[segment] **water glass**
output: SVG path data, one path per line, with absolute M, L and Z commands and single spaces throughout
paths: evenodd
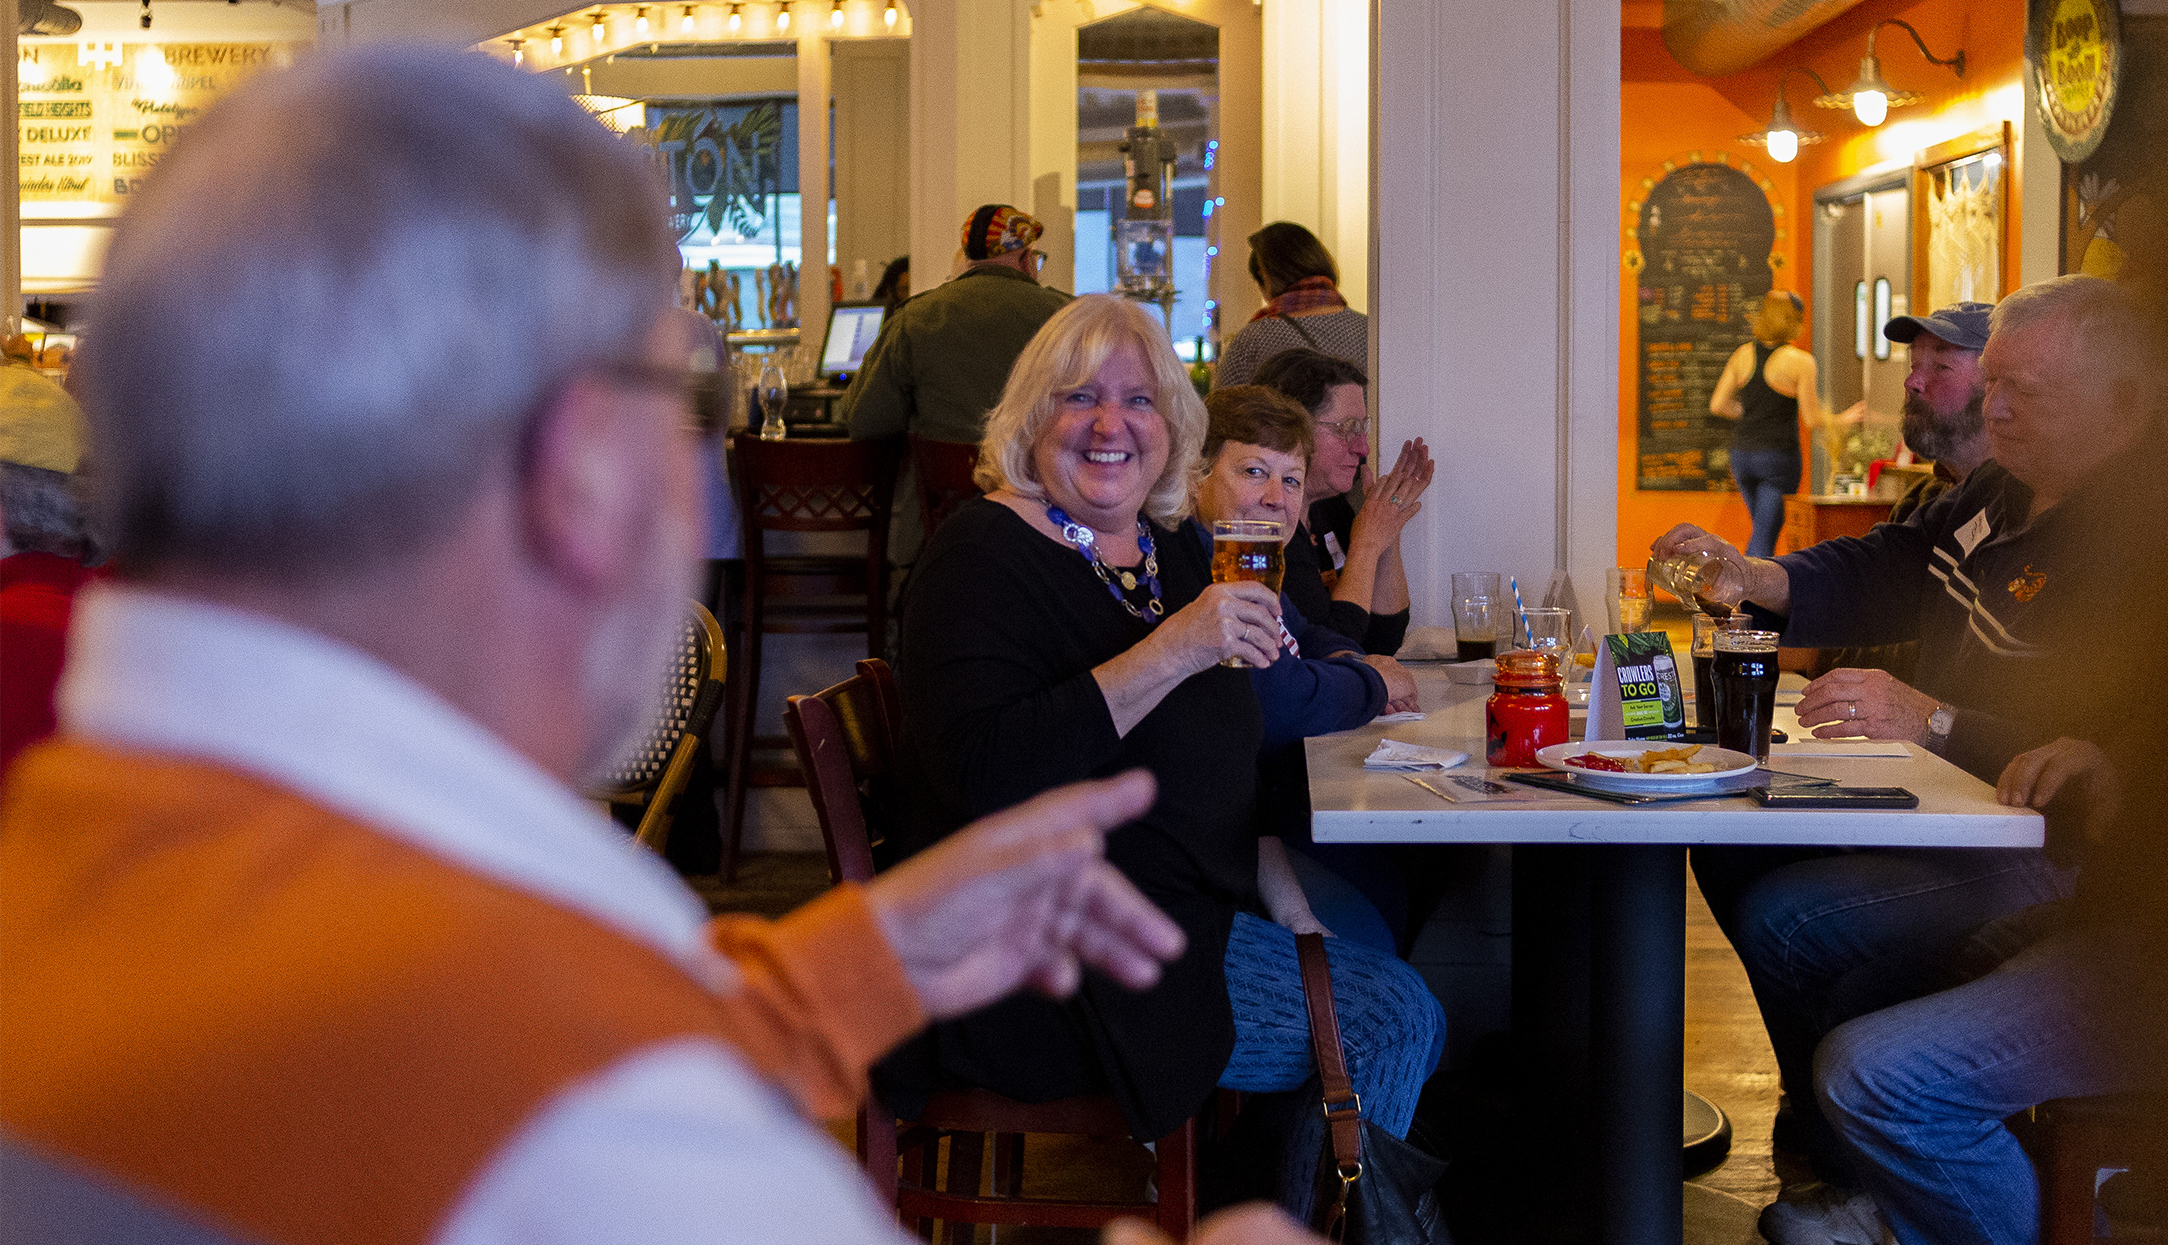
M 1539 607 L 1527 609 L 1519 647 L 1528 651 L 1553 655 L 1562 678 L 1570 676 L 1575 669 L 1574 639 L 1571 627 L 1571 613 L 1568 609 Z
M 1607 603 L 1610 634 L 1638 633 L 1647 629 L 1651 606 L 1645 569 L 1640 567 L 1613 567 L 1607 571 Z
M 784 414 L 788 402 L 789 385 L 777 358 L 771 354 L 763 363 L 757 385 L 757 395 L 763 416 L 758 435 L 761 440 L 780 440 L 787 436 Z

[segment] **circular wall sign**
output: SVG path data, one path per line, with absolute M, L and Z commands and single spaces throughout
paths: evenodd
M 2051 145 L 2062 162 L 2073 164 L 2086 160 L 2101 143 L 2110 121 L 2123 65 L 2118 0 L 2029 0 L 2025 50 L 2039 112 Z

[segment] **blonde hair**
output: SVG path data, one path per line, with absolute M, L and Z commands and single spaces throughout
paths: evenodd
M 1046 492 L 1033 473 L 1032 456 L 1038 440 L 1059 412 L 1061 395 L 1090 381 L 1117 350 L 1130 345 L 1139 351 L 1153 377 L 1155 408 L 1168 429 L 1168 460 L 1142 505 L 1145 515 L 1162 526 L 1171 526 L 1191 513 L 1191 484 L 1205 438 L 1209 418 L 1158 318 L 1139 303 L 1114 295 L 1085 295 L 1072 300 L 1046 322 L 1025 347 L 1013 367 L 998 405 L 989 415 L 975 473 L 975 481 L 988 492 L 1004 487 L 1022 496 L 1044 501 Z
M 1782 345 L 1793 341 L 1800 331 L 1804 317 L 1803 301 L 1795 294 L 1787 290 L 1772 289 L 1764 297 L 1760 308 L 1753 322 L 1752 330 L 1757 340 L 1769 345 Z

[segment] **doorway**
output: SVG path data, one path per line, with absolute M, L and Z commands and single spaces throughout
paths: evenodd
M 1837 413 L 1864 402 L 1866 415 L 1856 426 L 1834 428 L 1815 438 L 1810 487 L 1817 496 L 1842 491 L 1837 485 L 1863 479 L 1869 462 L 1894 456 L 1899 445 L 1905 378 L 1910 364 L 1906 346 L 1885 339 L 1882 330 L 1892 317 L 1909 314 L 1912 252 L 1910 194 L 1904 173 L 1867 182 L 1856 179 L 1822 188 L 1815 196 L 1814 354 L 1829 411 Z

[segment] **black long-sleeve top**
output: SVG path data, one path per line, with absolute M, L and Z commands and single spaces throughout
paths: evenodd
M 898 674 L 904 718 L 902 847 L 907 852 L 934 842 L 970 821 L 1066 782 L 1147 767 L 1159 781 L 1158 801 L 1146 816 L 1109 836 L 1108 858 L 1185 929 L 1189 947 L 1152 990 L 1132 992 L 1092 974 L 1072 1000 L 1013 999 L 961 1020 L 943 1023 L 884 1070 L 883 1091 L 907 1103 L 910 1084 L 972 1083 L 1030 1101 L 1107 1088 L 1121 1101 L 1136 1136 L 1156 1139 L 1195 1111 L 1215 1086 L 1233 1045 L 1233 1020 L 1222 971 L 1227 931 L 1237 909 L 1258 910 L 1254 793 L 1263 720 L 1247 672 L 1214 666 L 1181 682 L 1125 736 L 1119 736 L 1092 670 L 1143 640 L 1151 628 L 1121 607 L 1075 547 L 1049 539 L 998 502 L 968 502 L 943 523 L 923 555 L 906 608 Z M 1211 582 L 1204 544 L 1186 530 L 1153 532 L 1167 613 L 1190 603 Z

